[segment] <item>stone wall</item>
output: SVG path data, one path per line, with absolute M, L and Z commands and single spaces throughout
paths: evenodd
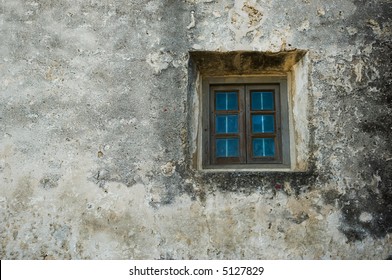
M 254 0 L 60 0 L 2 0 L 0 7 L 0 259 L 349 259 L 387 259 L 392 255 L 392 100 L 391 86 L 392 34 L 391 26 L 392 4 L 391 0 L 304 0 L 300 1 Z M 308 103 L 306 114 L 309 134 L 308 148 L 310 152 L 307 172 L 204 172 L 193 168 L 191 148 L 194 139 L 190 130 L 194 105 L 188 84 L 195 74 L 189 65 L 189 51 L 247 51 L 280 52 L 295 49 L 306 50 Z

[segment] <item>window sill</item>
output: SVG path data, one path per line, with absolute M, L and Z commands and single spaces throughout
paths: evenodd
M 225 165 L 224 167 L 215 165 L 212 165 L 198 169 L 203 172 L 209 172 L 207 173 L 214 172 L 227 172 L 225 173 L 232 172 L 298 172 L 289 167 L 291 166 L 283 165 L 275 166 L 271 164 L 272 165 L 255 165 L 251 167 L 249 165 L 241 167 L 242 166 L 235 166 Z

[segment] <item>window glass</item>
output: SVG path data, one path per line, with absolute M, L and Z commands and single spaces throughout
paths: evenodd
M 273 92 L 265 92 L 253 91 L 255 92 L 251 92 L 251 110 L 255 111 L 260 110 L 274 110 L 274 96 Z
M 217 92 L 216 95 L 216 110 L 220 111 L 223 110 L 238 110 L 238 93 L 236 92 Z
M 253 156 L 256 157 L 273 157 L 275 154 L 275 143 L 273 138 L 254 138 L 252 141 Z
M 216 157 L 238 157 L 239 155 L 239 139 L 237 138 L 218 138 L 220 139 L 216 139 Z
M 252 115 L 252 132 L 255 133 L 273 133 L 274 131 L 274 115 Z
M 216 133 L 220 134 L 225 133 L 238 133 L 238 115 L 217 115 L 216 118 Z

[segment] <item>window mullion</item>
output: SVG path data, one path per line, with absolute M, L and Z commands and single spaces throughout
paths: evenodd
M 246 115 L 245 113 L 246 118 L 245 125 L 246 123 L 245 130 L 245 136 L 244 134 L 246 146 L 245 147 L 246 159 L 246 163 L 249 163 L 251 159 L 251 125 L 250 106 L 250 92 L 247 86 L 245 84 L 244 86 L 245 101 L 246 105 L 245 107 Z
M 239 85 L 240 103 L 239 109 L 240 121 L 240 139 L 241 145 L 240 143 L 241 149 L 241 154 L 240 159 L 241 163 L 246 163 L 247 161 L 246 144 L 247 146 L 246 135 L 246 130 L 247 132 L 246 125 L 246 104 L 245 89 L 245 85 Z

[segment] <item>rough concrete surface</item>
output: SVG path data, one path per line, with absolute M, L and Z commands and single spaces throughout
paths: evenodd
M 392 53 L 392 0 L 297 0 L 155 0 L 1 0 L 0 8 L 0 259 L 386 259 L 392 255 L 392 83 L 391 69 Z M 251 51 L 276 52 L 294 49 L 307 50 L 308 76 L 309 169 L 305 172 L 202 172 L 192 168 L 190 126 L 192 102 L 188 89 L 189 76 L 194 74 L 188 65 L 189 51 Z

